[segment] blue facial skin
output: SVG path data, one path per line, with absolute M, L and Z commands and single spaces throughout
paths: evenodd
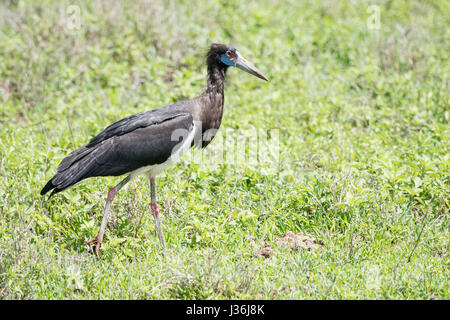
M 236 60 L 236 58 L 233 58 L 233 60 L 231 60 L 226 54 L 222 54 L 220 60 L 225 64 L 229 66 L 236 66 L 235 62 L 233 61 L 234 60 Z

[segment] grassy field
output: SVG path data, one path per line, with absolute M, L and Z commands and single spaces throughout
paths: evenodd
M 0 10 L 0 299 L 353 299 L 449 299 L 450 117 L 450 9 L 448 1 L 257 1 L 185 1 L 2 1 Z M 231 44 L 271 79 L 268 84 L 237 69 L 229 70 L 226 87 L 224 118 L 220 132 L 243 132 L 269 129 L 279 133 L 279 146 L 275 161 L 248 164 L 228 161 L 206 167 L 189 153 L 157 179 L 158 198 L 168 250 L 162 255 L 150 208 L 150 187 L 145 177 L 135 179 L 117 195 L 100 256 L 92 255 L 83 243 L 98 233 L 107 192 L 120 178 L 93 178 L 52 198 L 48 203 L 38 192 L 53 175 L 60 161 L 110 124 L 126 116 L 199 95 L 206 87 L 205 53 L 212 42 Z M 284 245 L 278 240 L 290 231 L 316 239 L 319 248 L 303 249 Z M 220 148 L 220 138 L 211 143 L 211 149 Z

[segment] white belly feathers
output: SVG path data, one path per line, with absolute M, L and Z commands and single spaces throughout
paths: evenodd
M 137 176 L 145 173 L 150 176 L 154 177 L 160 173 L 165 169 L 178 160 L 190 147 L 194 138 L 195 134 L 196 128 L 195 124 L 194 124 L 191 131 L 183 137 L 183 139 L 180 143 L 175 146 L 170 157 L 164 162 L 160 164 L 153 165 L 142 167 L 130 173 L 131 179 Z

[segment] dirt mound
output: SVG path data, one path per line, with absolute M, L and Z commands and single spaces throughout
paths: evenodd
M 268 243 L 264 243 L 264 247 L 254 252 L 253 257 L 257 257 L 261 256 L 265 258 L 266 259 L 270 258 L 271 255 L 275 255 L 276 253 L 273 249 Z
M 315 239 L 311 237 L 305 235 L 301 232 L 295 234 L 291 231 L 287 231 L 283 237 L 281 238 L 276 238 L 275 242 L 280 246 L 288 246 L 294 249 L 294 250 L 305 249 L 311 250 L 312 249 L 317 249 L 322 247 L 321 245 L 317 243 Z
M 322 245 L 318 244 L 314 238 L 304 235 L 301 231 L 296 234 L 291 231 L 287 231 L 283 237 L 278 237 L 274 240 L 278 247 L 288 247 L 295 251 L 302 249 L 312 250 L 322 248 Z M 263 257 L 266 259 L 270 258 L 272 255 L 276 255 L 277 253 L 268 242 L 265 241 L 263 247 L 258 249 L 258 246 L 253 239 L 250 239 L 250 243 L 253 247 L 255 251 L 254 252 L 253 257 Z

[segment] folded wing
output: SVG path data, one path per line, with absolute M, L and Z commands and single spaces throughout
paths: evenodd
M 193 128 L 193 120 L 191 114 L 180 111 L 175 113 L 165 108 L 161 108 L 130 116 L 119 121 L 109 126 L 101 133 L 95 137 L 86 145 L 74 151 L 61 162 L 55 175 L 41 191 L 42 195 L 53 189 L 52 195 L 65 189 L 89 177 L 102 176 L 119 176 L 133 171 L 145 166 L 160 164 L 164 162 L 170 157 L 173 150 L 183 139 L 183 135 L 172 135 L 178 129 L 189 133 Z

